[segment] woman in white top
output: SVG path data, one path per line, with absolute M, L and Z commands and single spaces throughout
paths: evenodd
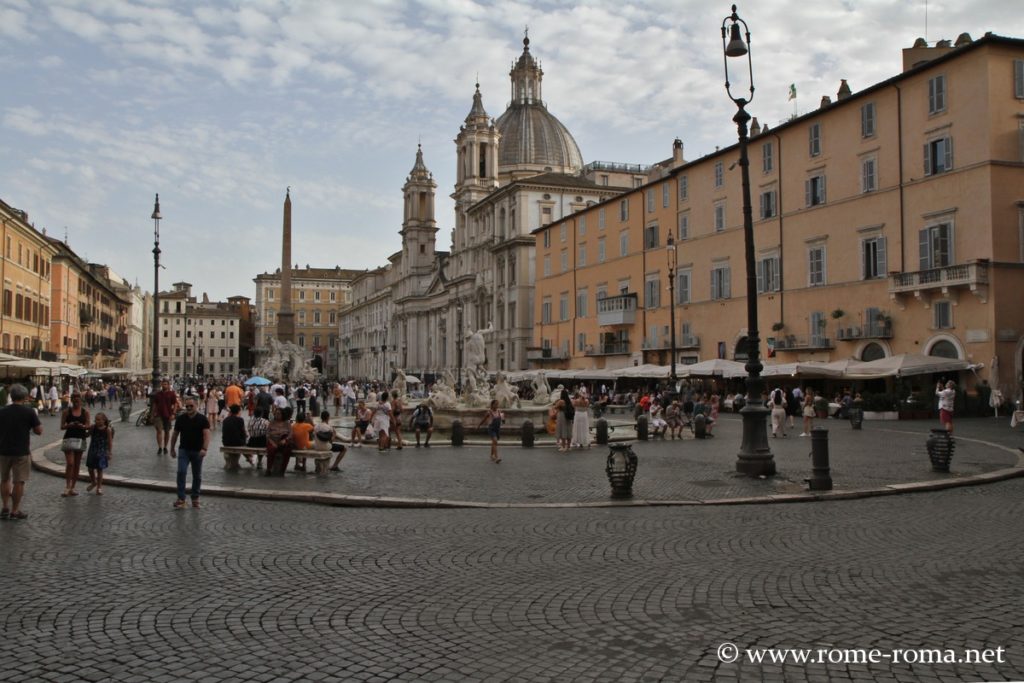
M 582 388 L 573 401 L 575 412 L 573 420 L 572 429 L 571 447 L 582 448 L 590 448 L 589 429 L 589 413 L 588 415 L 589 402 Z

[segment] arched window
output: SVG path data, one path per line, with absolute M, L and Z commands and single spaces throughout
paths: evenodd
M 929 356 L 934 356 L 953 359 L 959 359 L 959 353 L 957 348 L 952 342 L 943 339 L 938 341 L 933 344 L 929 352 Z
M 861 360 L 866 362 L 880 359 L 886 357 L 885 349 L 880 345 L 876 343 L 869 343 L 864 348 L 861 354 Z
M 749 348 L 748 337 L 744 336 L 737 341 L 734 352 L 734 360 L 741 361 L 741 360 L 746 361 L 749 357 Z

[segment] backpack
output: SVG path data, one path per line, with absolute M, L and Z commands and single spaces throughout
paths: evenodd
M 773 403 L 777 406 L 783 405 L 783 398 L 781 390 L 777 389 L 773 392 Z
M 296 398 L 300 399 L 301 400 L 306 398 L 306 391 L 304 387 L 299 387 L 296 392 Z

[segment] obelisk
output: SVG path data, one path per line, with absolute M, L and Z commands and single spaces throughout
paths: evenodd
M 294 315 L 291 303 L 291 211 L 290 188 L 287 188 L 284 205 L 282 254 L 280 310 L 277 315 L 277 340 L 283 343 L 295 343 L 295 335 Z

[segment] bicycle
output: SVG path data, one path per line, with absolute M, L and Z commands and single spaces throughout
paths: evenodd
M 140 413 L 136 421 L 136 427 L 152 426 L 151 415 L 151 409 L 148 407 Z

